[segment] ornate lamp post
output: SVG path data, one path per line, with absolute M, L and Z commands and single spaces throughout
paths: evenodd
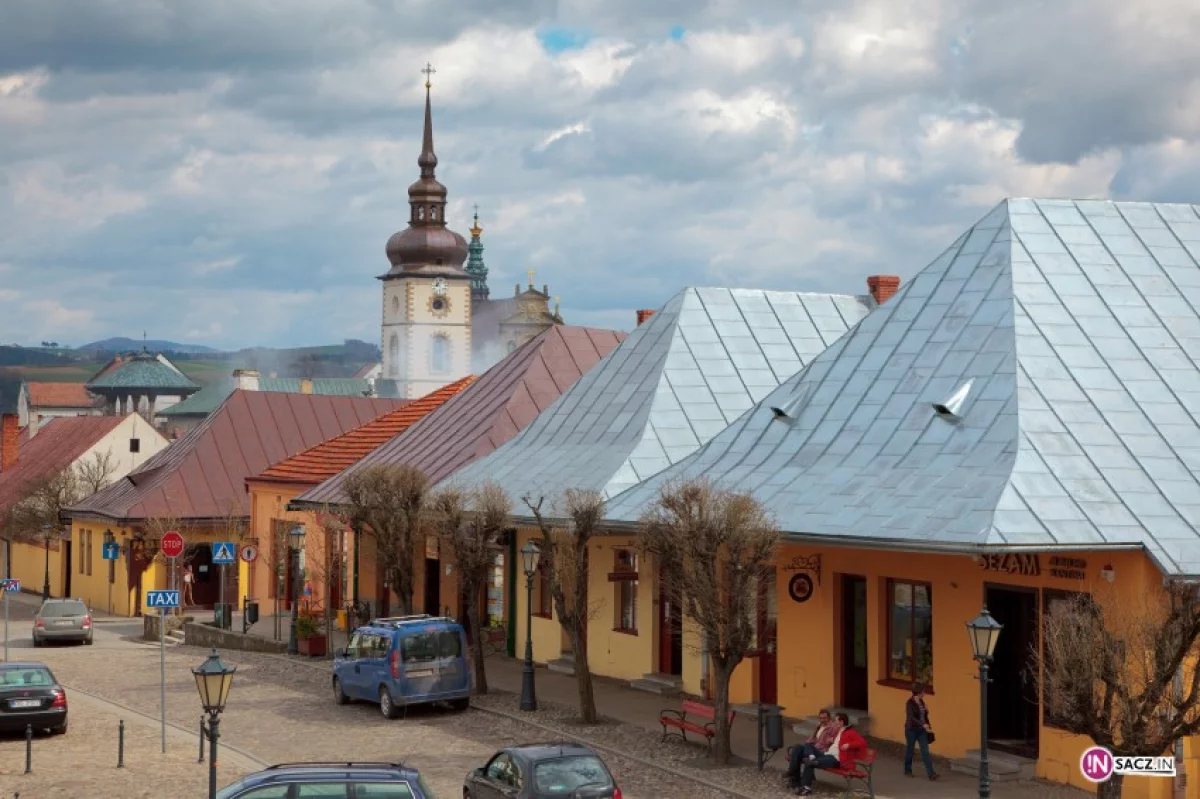
M 298 612 L 300 573 L 300 554 L 303 550 L 305 538 L 305 526 L 297 523 L 290 531 L 289 561 L 291 572 L 291 614 L 288 653 L 292 655 L 298 655 Z
M 979 616 L 967 624 L 973 650 L 973 656 L 979 665 L 979 678 L 981 689 L 981 743 L 979 773 L 978 796 L 982 799 L 990 799 L 990 786 L 988 770 L 987 743 L 987 732 L 988 726 L 987 707 L 988 703 L 987 686 L 989 682 L 988 673 L 1000 632 L 1004 626 L 995 620 L 984 606 Z
M 533 583 L 540 557 L 540 548 L 530 539 L 521 550 L 523 568 L 527 582 L 527 630 L 520 702 L 520 711 L 537 711 L 532 640 L 532 613 Z
M 217 755 L 219 718 L 225 706 L 236 667 L 223 663 L 219 658 L 217 651 L 214 647 L 205 662 L 191 670 L 195 678 L 203 709 L 209 716 L 206 736 L 209 741 L 209 799 L 215 799 L 217 792 Z
M 52 525 L 47 524 L 43 526 L 43 534 L 45 557 L 45 570 L 44 575 L 43 598 L 44 601 L 50 598 L 50 566 L 49 562 L 50 554 L 50 536 L 53 528 Z

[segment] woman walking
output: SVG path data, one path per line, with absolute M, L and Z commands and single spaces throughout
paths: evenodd
M 904 761 L 904 774 L 909 777 L 913 776 L 912 767 L 913 763 L 914 747 L 919 744 L 924 767 L 929 780 L 937 780 L 940 776 L 935 771 L 929 750 L 929 746 L 933 739 L 933 732 L 924 698 L 924 685 L 920 683 L 912 683 L 912 696 L 907 700 L 905 730 L 906 747 Z

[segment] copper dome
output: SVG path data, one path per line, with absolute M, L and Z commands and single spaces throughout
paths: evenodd
M 386 254 L 393 267 L 407 266 L 440 265 L 461 268 L 468 256 L 468 245 L 463 236 L 447 228 L 439 226 L 414 226 L 396 233 L 386 243 Z

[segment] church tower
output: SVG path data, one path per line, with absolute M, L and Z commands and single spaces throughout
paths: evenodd
M 382 348 L 383 360 L 378 392 L 383 397 L 417 398 L 471 374 L 471 325 L 472 277 L 463 267 L 469 253 L 466 239 L 446 226 L 447 190 L 434 175 L 438 161 L 434 151 L 430 92 L 432 67 L 424 68 L 426 94 L 422 150 L 418 160 L 420 178 L 409 187 L 410 218 L 407 228 L 390 237 L 385 250 L 392 268 L 379 278 L 383 283 Z
M 469 256 L 465 270 L 471 277 L 471 294 L 473 303 L 488 301 L 490 292 L 487 283 L 488 270 L 483 260 L 483 246 L 481 240 L 482 229 L 479 224 L 478 207 L 476 206 L 472 228 L 470 229 L 471 239 L 468 248 Z

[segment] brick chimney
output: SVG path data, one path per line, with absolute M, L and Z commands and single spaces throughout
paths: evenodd
M 5 414 L 0 417 L 0 473 L 14 467 L 18 459 L 19 433 L 19 418 L 17 414 Z
M 300 383 L 300 393 L 306 395 L 311 395 L 313 392 L 313 383 L 311 379 L 307 378 L 301 378 Z
M 872 275 L 867 278 L 867 285 L 870 293 L 878 304 L 883 304 L 889 299 L 898 291 L 901 281 L 900 277 L 893 275 Z
M 247 369 L 234 369 L 233 374 L 236 389 L 251 391 L 258 391 L 260 374 L 257 370 Z
M 654 315 L 656 311 L 652 309 L 642 309 L 636 311 L 637 325 L 641 325 Z

